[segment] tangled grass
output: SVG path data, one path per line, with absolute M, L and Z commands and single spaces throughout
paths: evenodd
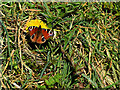
M 4 2 L 0 5 L 2 12 L 1 11 L 2 18 L 1 22 L 2 26 L 1 37 L 2 35 L 1 41 L 2 47 L 1 54 L 2 65 L 1 63 L 2 71 L 2 76 L 1 80 L 2 88 L 19 88 L 23 89 L 28 88 L 120 88 L 119 84 L 120 82 L 119 77 L 120 79 L 120 48 L 119 43 L 120 45 L 119 37 L 120 19 L 119 17 L 120 13 L 119 8 L 120 10 L 120 3 L 107 3 L 109 2 L 103 3 L 96 3 L 80 2 L 72 3 L 64 2 L 66 3 L 58 2 L 28 2 Z M 47 40 L 44 44 L 39 44 L 31 42 L 26 30 L 26 25 L 27 21 L 31 20 L 36 18 L 44 21 L 52 30 L 56 30 L 57 34 L 55 39 L 51 39 Z

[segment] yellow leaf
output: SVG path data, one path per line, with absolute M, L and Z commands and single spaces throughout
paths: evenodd
M 29 21 L 31 22 L 26 23 L 26 27 L 27 25 L 26 29 L 27 31 L 29 27 L 32 26 L 37 26 L 37 27 L 41 26 L 41 28 L 49 29 L 51 29 L 47 27 L 46 23 L 45 23 L 41 20 L 36 19 L 34 20 Z

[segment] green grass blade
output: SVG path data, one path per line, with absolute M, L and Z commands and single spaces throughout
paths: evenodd
M 84 74 L 81 75 L 86 78 L 88 81 L 92 83 L 92 85 L 96 86 L 94 87 L 97 88 L 98 88 L 98 85 L 94 82 L 87 76 Z
M 49 64 L 50 63 L 49 56 L 50 52 L 49 50 L 47 57 L 47 61 L 48 61 L 44 68 L 43 69 L 41 73 L 40 78 L 42 78 L 42 76 L 45 70 Z
M 12 59 L 10 53 L 11 55 L 10 51 L 10 47 L 9 36 L 8 32 L 3 22 L 0 20 L 1 24 L 2 22 L 2 26 L 3 26 L 5 31 L 7 35 L 7 38 L 8 50 L 9 55 L 11 64 L 11 71 L 12 69 Z

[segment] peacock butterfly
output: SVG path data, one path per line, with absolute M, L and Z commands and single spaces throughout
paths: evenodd
M 46 42 L 46 40 L 48 40 L 52 35 L 53 37 L 53 32 L 49 29 L 41 28 L 41 24 L 39 27 L 35 26 L 29 26 L 28 28 L 30 36 L 31 41 L 34 42 L 41 44 Z

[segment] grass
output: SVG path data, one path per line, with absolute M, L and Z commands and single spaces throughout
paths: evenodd
M 2 46 L 1 55 L 2 65 L 1 63 L 2 69 L 2 75 L 1 80 L 2 88 L 19 88 L 23 89 L 28 88 L 84 88 L 120 88 L 120 79 L 119 81 L 120 75 L 120 55 L 119 57 L 120 51 L 119 31 L 120 17 L 119 19 L 120 14 L 119 9 L 120 11 L 120 2 L 113 3 L 103 2 L 99 3 L 91 2 L 92 3 L 84 2 L 76 2 L 72 3 L 64 2 L 33 2 L 27 3 L 29 2 L 2 2 L 1 7 L 2 13 L 1 11 L 2 18 L 1 22 L 2 26 L 1 37 L 2 35 L 1 42 Z M 27 36 L 26 27 L 26 22 L 30 19 L 35 19 L 35 18 L 43 20 L 51 29 L 57 32 L 56 38 L 52 40 L 52 38 L 48 40 L 43 44 L 32 43 L 29 36 Z

